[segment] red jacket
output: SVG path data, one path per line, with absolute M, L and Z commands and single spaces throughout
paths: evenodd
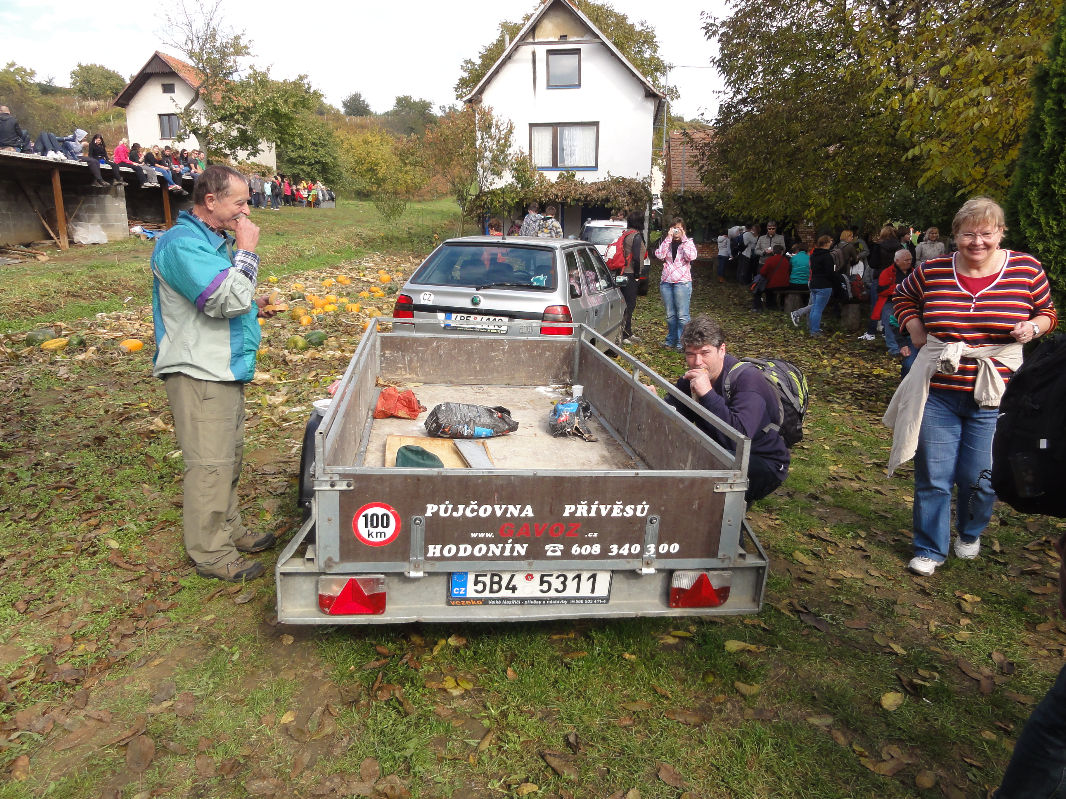
M 767 279 L 766 289 L 786 288 L 790 283 L 791 264 L 788 257 L 784 254 L 770 256 L 764 263 L 758 273 Z

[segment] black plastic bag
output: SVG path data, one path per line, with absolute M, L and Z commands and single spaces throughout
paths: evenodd
M 433 437 L 467 439 L 492 437 L 506 434 L 518 429 L 518 423 L 511 418 L 509 410 L 501 406 L 493 407 L 459 403 L 440 403 L 431 410 L 424 424 L 428 433 Z

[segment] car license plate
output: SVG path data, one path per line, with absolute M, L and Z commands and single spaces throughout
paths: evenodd
M 448 605 L 511 605 L 534 604 L 606 604 L 610 597 L 611 571 L 561 571 L 554 572 L 451 572 L 448 599 Z
M 444 329 L 456 329 L 475 330 L 487 332 L 506 333 L 508 328 L 508 317 L 449 312 L 444 314 Z

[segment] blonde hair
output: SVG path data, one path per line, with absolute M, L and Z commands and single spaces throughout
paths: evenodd
M 998 231 L 1006 231 L 1004 210 L 997 202 L 986 196 L 979 196 L 967 200 L 954 217 L 952 224 L 952 235 L 957 236 L 962 226 L 967 223 L 972 223 L 976 224 L 987 223 L 991 225 Z

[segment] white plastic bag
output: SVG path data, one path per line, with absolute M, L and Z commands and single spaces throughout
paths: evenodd
M 100 225 L 96 223 L 70 222 L 68 225 L 68 232 L 72 240 L 77 244 L 106 244 L 108 240 L 107 236 Z

